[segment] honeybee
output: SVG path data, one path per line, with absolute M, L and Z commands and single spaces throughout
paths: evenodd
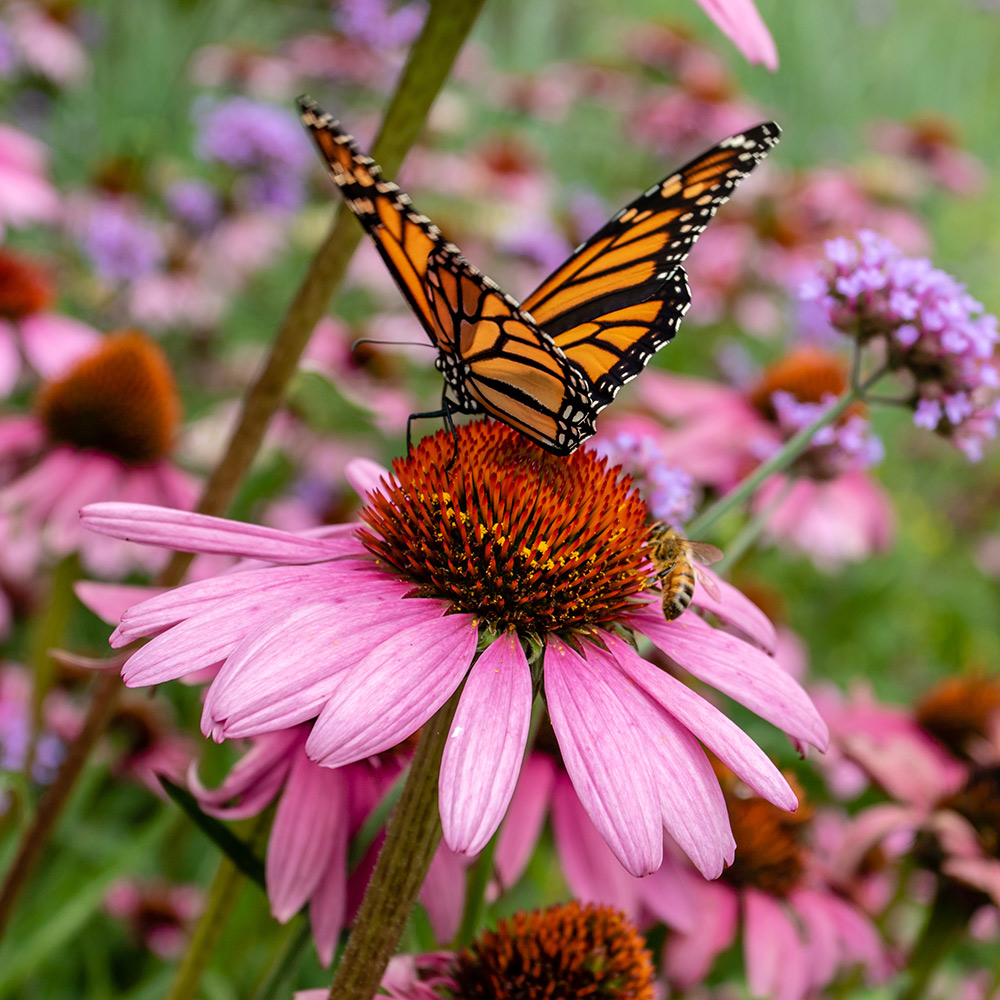
M 657 522 L 650 526 L 650 556 L 662 589 L 662 605 L 665 618 L 669 621 L 677 619 L 691 604 L 697 580 L 714 600 L 721 600 L 720 590 L 713 578 L 701 572 L 696 564 L 709 565 L 720 560 L 724 555 L 715 545 L 687 540 L 681 532 L 670 525 L 662 522 Z

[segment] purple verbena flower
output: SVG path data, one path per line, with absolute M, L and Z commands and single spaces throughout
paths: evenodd
M 950 438 L 971 460 L 981 454 L 984 440 L 997 434 L 996 391 L 1000 375 L 995 355 L 1000 338 L 996 317 L 987 313 L 956 279 L 935 267 L 925 258 L 907 258 L 890 240 L 864 229 L 854 242 L 840 238 L 826 242 L 826 268 L 801 286 L 800 297 L 817 305 L 831 326 L 864 344 L 878 344 L 890 370 L 909 373 L 914 383 L 910 402 L 915 424 Z
M 235 97 L 223 101 L 197 106 L 195 115 L 198 131 L 195 150 L 202 159 L 221 163 L 250 176 L 246 191 L 250 205 L 286 211 L 296 209 L 303 198 L 302 183 L 311 159 L 306 139 L 294 116 L 284 109 L 242 97 Z
M 653 519 L 657 521 L 665 521 L 679 528 L 693 516 L 695 499 L 693 478 L 690 474 L 669 460 L 660 446 L 652 436 L 622 430 L 612 437 L 594 440 L 593 449 L 599 456 L 608 459 L 610 465 L 620 465 L 624 474 L 631 476 Z
M 107 199 L 93 206 L 78 235 L 79 242 L 99 277 L 111 282 L 127 282 L 153 272 L 165 255 L 163 244 L 158 234 L 138 212 L 115 200 Z
M 220 199 L 214 188 L 206 182 L 194 179 L 185 179 L 176 182 L 170 186 L 166 192 L 166 202 L 171 212 L 185 224 L 195 230 L 200 231 L 210 228 L 218 219 L 221 213 Z
M 337 28 L 351 40 L 374 50 L 384 50 L 408 46 L 419 32 L 425 16 L 426 8 L 422 2 L 410 2 L 392 11 L 393 5 L 385 0 L 341 0 L 336 9 L 334 19 Z

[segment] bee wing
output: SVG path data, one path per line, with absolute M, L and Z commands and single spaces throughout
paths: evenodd
M 710 565 L 721 560 L 724 554 L 718 547 L 708 543 L 692 541 L 686 543 L 692 556 L 700 563 L 704 565 Z
M 701 568 L 695 567 L 697 581 L 705 590 L 712 599 L 718 602 L 722 602 L 722 595 L 715 577 L 712 573 Z

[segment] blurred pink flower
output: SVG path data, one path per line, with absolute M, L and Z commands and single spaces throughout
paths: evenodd
M 272 915 L 281 923 L 287 922 L 308 902 L 314 941 L 323 966 L 330 965 L 343 928 L 349 924 L 359 905 L 385 833 L 380 833 L 354 872 L 348 873 L 348 844 L 406 767 L 411 753 L 408 742 L 384 753 L 335 768 L 318 766 L 304 754 L 310 727 L 300 725 L 261 735 L 215 790 L 204 787 L 192 771 L 189 782 L 204 811 L 223 819 L 239 819 L 258 814 L 280 795 L 267 847 L 266 880 Z M 441 855 L 451 853 L 441 846 L 420 894 L 439 940 L 449 940 L 457 930 L 464 902 L 464 877 L 454 861 Z
M 3 235 L 5 222 L 19 228 L 34 223 L 53 223 L 58 216 L 60 208 L 59 196 L 47 177 L 46 164 L 47 150 L 39 141 L 12 126 L 0 124 L 0 239 Z
M 707 882 L 689 869 L 681 872 L 682 882 L 674 890 L 684 892 L 693 900 L 694 916 L 692 930 L 670 934 L 663 955 L 665 977 L 669 983 L 683 991 L 703 981 L 718 955 L 729 948 L 741 932 L 745 975 L 751 996 L 781 1000 L 798 1000 L 818 994 L 840 974 L 860 965 L 869 981 L 882 980 L 891 970 L 887 952 L 874 925 L 860 909 L 830 888 L 814 860 L 809 842 L 810 809 L 802 802 L 799 813 L 789 817 L 763 801 L 727 784 L 727 800 L 737 840 L 737 862 L 716 882 Z
M 4 571 L 17 579 L 30 579 L 42 561 L 78 552 L 86 570 L 100 575 L 121 576 L 133 569 L 151 570 L 163 562 L 163 553 L 98 539 L 79 525 L 78 508 L 101 499 L 159 503 L 188 509 L 193 504 L 197 488 L 193 479 L 168 461 L 180 412 L 172 375 L 161 351 L 139 333 L 131 332 L 105 338 L 99 345 L 41 388 L 37 404 L 38 417 L 12 417 L 0 421 L 0 466 L 7 464 L 15 474 L 0 486 L 0 536 Z
M 105 894 L 104 907 L 110 915 L 124 922 L 134 937 L 162 959 L 168 960 L 177 958 L 184 950 L 188 942 L 190 926 L 203 910 L 204 899 L 201 887 L 194 885 L 177 885 L 159 881 L 144 882 L 134 879 L 123 879 L 113 884 Z
M 129 686 L 152 684 L 223 664 L 204 701 L 203 731 L 217 739 L 261 734 L 314 719 L 305 752 L 320 764 L 337 768 L 391 748 L 420 727 L 466 681 L 442 762 L 440 805 L 446 843 L 458 853 L 475 854 L 487 843 L 503 817 L 516 783 L 529 724 L 533 685 L 519 632 L 544 636 L 544 682 L 553 729 L 575 790 L 616 857 L 632 874 L 647 874 L 661 864 L 664 827 L 707 875 L 716 876 L 732 856 L 720 790 L 698 739 L 763 795 L 785 808 L 795 808 L 794 796 L 767 756 L 715 707 L 645 660 L 606 628 L 614 621 L 645 636 L 689 672 L 726 692 L 797 739 L 823 746 L 825 729 L 798 685 L 761 648 L 713 628 L 690 611 L 672 623 L 639 596 L 648 583 L 646 508 L 628 485 L 586 450 L 555 464 L 513 431 L 497 423 L 477 422 L 425 439 L 369 499 L 364 530 L 348 523 L 308 537 L 180 512 L 122 504 L 97 504 L 82 512 L 85 525 L 116 537 L 285 564 L 242 572 L 178 589 L 129 609 L 111 640 L 116 647 L 144 635 L 156 637 L 128 660 L 123 673 Z M 702 596 L 701 606 L 736 623 L 759 621 L 732 587 L 721 602 Z M 530 504 L 531 537 L 526 535 L 520 504 Z M 589 571 L 591 551 L 600 553 L 601 575 Z M 426 530 L 440 539 L 428 548 L 418 540 Z M 477 657 L 481 623 L 488 645 Z M 540 467 L 558 474 L 556 481 L 539 475 Z M 485 523 L 466 534 L 469 518 Z M 524 484 L 511 493 L 511 477 Z M 414 500 L 432 506 L 407 509 Z
M 69 86 L 81 81 L 89 72 L 89 60 L 83 43 L 70 22 L 51 16 L 45 4 L 21 0 L 6 4 L 5 15 L 8 30 L 16 45 L 20 59 L 27 67 L 59 86 Z
M 889 497 L 879 485 L 862 471 L 854 469 L 832 480 L 820 481 L 776 475 L 763 484 L 754 497 L 752 505 L 755 512 L 768 512 L 765 535 L 805 554 L 822 570 L 833 571 L 848 563 L 861 562 L 872 554 L 888 550 L 895 538 L 895 519 Z

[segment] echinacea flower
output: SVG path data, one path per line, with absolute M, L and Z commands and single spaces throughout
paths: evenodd
M 869 979 L 880 979 L 890 970 L 886 951 L 873 924 L 855 905 L 825 884 L 810 856 L 809 833 L 812 812 L 803 801 L 796 815 L 785 814 L 728 780 L 726 796 L 737 844 L 736 860 L 717 882 L 707 882 L 692 872 L 686 873 L 684 889 L 696 899 L 695 924 L 691 932 L 672 932 L 664 950 L 664 968 L 668 981 L 682 990 L 699 983 L 709 971 L 717 956 L 727 949 L 741 932 L 745 972 L 750 995 L 778 1000 L 801 1000 L 824 989 L 839 973 L 861 965 Z
M 168 506 L 192 507 L 197 487 L 193 479 L 169 461 L 179 418 L 179 401 L 170 368 L 161 349 L 135 330 L 110 336 L 57 377 L 43 384 L 36 398 L 36 417 L 12 417 L 0 422 L 0 440 L 17 451 L 18 474 L 0 488 L 0 535 L 4 568 L 19 578 L 29 576 L 44 557 L 61 558 L 77 550 L 86 569 L 101 575 L 122 575 L 132 567 L 150 569 L 163 554 L 100 540 L 80 528 L 78 507 L 97 500 L 155 501 Z
M 379 992 L 396 1000 L 438 1000 L 442 995 L 471 1000 L 497 1000 L 508 997 L 523 1000 L 591 1000 L 653 1000 L 657 996 L 652 959 L 644 939 L 623 915 L 610 908 L 572 902 L 530 912 L 520 911 L 498 922 L 495 930 L 482 931 L 468 948 L 456 953 L 440 952 L 423 955 L 398 955 L 389 963 Z M 297 993 L 294 1000 L 324 1000 L 328 991 L 308 990 Z
M 47 150 L 38 140 L 9 125 L 0 124 L 0 238 L 4 235 L 5 224 L 21 227 L 37 222 L 54 222 L 59 212 L 59 196 L 47 177 Z
M 383 835 L 378 836 L 354 871 L 348 871 L 348 845 L 410 761 L 412 745 L 408 742 L 379 755 L 338 768 L 323 767 L 310 760 L 304 752 L 309 727 L 301 725 L 260 735 L 217 788 L 207 789 L 193 771 L 188 778 L 192 790 L 204 811 L 221 819 L 240 819 L 259 814 L 276 798 L 278 802 L 266 853 L 265 880 L 273 917 L 284 924 L 307 904 L 317 953 L 323 966 L 331 963 L 342 929 L 352 920 L 370 876 Z M 464 900 L 464 878 L 449 861 L 441 847 L 421 890 L 421 897 L 438 939 L 450 939 L 457 929 Z
M 820 304 L 830 325 L 863 345 L 876 345 L 890 370 L 907 374 L 913 386 L 906 403 L 913 411 L 914 423 L 948 438 L 973 462 L 981 457 L 985 440 L 996 436 L 1000 407 L 1000 370 L 994 356 L 1000 340 L 996 320 L 955 278 L 936 268 L 925 258 L 906 257 L 890 240 L 864 229 L 854 241 L 841 238 L 826 243 L 826 267 L 801 286 L 802 299 Z
M 4 249 L 0 251 L 0 397 L 13 391 L 26 366 L 44 378 L 52 377 L 94 346 L 100 337 L 97 331 L 75 319 L 48 311 L 53 301 L 55 293 L 51 277 L 46 268 L 32 258 Z
M 931 733 L 937 742 L 937 756 L 924 755 L 924 766 L 915 773 L 905 758 L 914 735 L 905 743 L 895 740 L 894 753 L 857 760 L 871 778 L 894 795 L 897 800 L 871 806 L 858 815 L 855 826 L 842 848 L 841 868 L 850 869 L 873 848 L 894 837 L 906 836 L 913 844 L 913 855 L 918 864 L 935 875 L 946 889 L 954 882 L 977 892 L 973 900 L 1000 909 L 1000 771 L 1000 685 L 995 678 L 974 674 L 949 679 L 922 698 L 915 719 L 908 720 L 914 733 L 928 740 Z M 911 780 L 905 784 L 892 781 L 895 775 L 909 768 Z M 943 750 L 944 745 L 957 754 L 954 758 Z M 975 905 L 967 906 L 970 917 Z
M 131 608 L 110 640 L 116 648 L 143 636 L 154 638 L 127 661 L 122 674 L 130 686 L 156 684 L 209 667 L 220 668 L 205 697 L 202 731 L 217 740 L 256 735 L 313 720 L 305 751 L 317 763 L 336 768 L 395 746 L 422 726 L 464 684 L 441 767 L 440 808 L 445 840 L 457 853 L 475 854 L 488 842 L 507 808 L 525 750 L 535 681 L 539 677 L 560 751 L 578 796 L 617 858 L 635 876 L 657 870 L 662 860 L 664 827 L 707 877 L 716 877 L 732 857 L 733 845 L 721 791 L 699 739 L 761 795 L 785 809 L 795 809 L 795 795 L 765 754 L 716 707 L 638 654 L 626 637 L 641 633 L 693 676 L 712 684 L 801 741 L 824 746 L 826 729 L 802 689 L 759 646 L 714 628 L 692 612 L 667 623 L 657 602 L 648 604 L 647 509 L 628 481 L 586 449 L 564 460 L 548 455 L 505 425 L 483 421 L 424 439 L 368 497 L 363 527 L 347 524 L 308 537 L 182 512 L 122 504 L 97 504 L 83 510 L 84 524 L 105 534 L 200 552 L 224 552 L 279 565 L 255 568 L 179 588 Z M 722 602 L 702 595 L 701 606 L 740 626 L 761 617 L 735 589 L 722 583 Z
M 109 888 L 104 899 L 104 907 L 110 915 L 124 922 L 133 938 L 163 959 L 174 959 L 182 953 L 187 943 L 191 926 L 203 908 L 204 900 L 200 887 L 188 884 L 173 884 L 162 881 L 143 882 L 135 879 L 121 879 Z

